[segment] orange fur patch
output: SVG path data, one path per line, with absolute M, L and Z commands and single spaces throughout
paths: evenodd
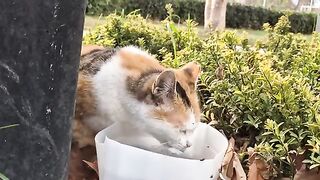
M 178 128 L 184 126 L 185 123 L 188 117 L 186 115 L 187 110 L 182 102 L 177 100 L 171 105 L 172 111 L 167 111 L 163 109 L 157 110 L 156 110 L 153 112 L 154 116 L 159 118 L 160 119 L 164 119 L 175 127 Z
M 95 101 L 94 96 L 92 92 L 92 86 L 91 81 L 89 76 L 83 75 L 80 71 L 78 78 L 77 94 L 76 99 L 76 119 L 81 119 L 85 117 L 87 117 L 91 115 L 94 115 L 96 110 L 95 103 L 94 104 Z
M 149 55 L 147 56 L 133 52 L 129 51 L 125 49 L 123 49 L 119 51 L 119 55 L 122 62 L 121 63 L 124 69 L 125 68 L 129 72 L 130 76 L 135 77 L 137 77 L 143 73 L 149 70 L 162 70 L 166 69 L 162 66 L 160 64 L 155 58 Z
M 75 122 L 74 120 L 73 127 L 73 141 L 78 142 L 79 146 L 82 147 L 88 145 L 94 145 L 94 134 L 97 133 L 93 131 L 88 127 L 84 124 L 82 120 L 85 118 L 95 114 L 96 110 L 94 97 L 92 93 L 92 86 L 91 81 L 89 76 L 83 75 L 80 71 L 78 78 L 78 83 L 76 95 Z

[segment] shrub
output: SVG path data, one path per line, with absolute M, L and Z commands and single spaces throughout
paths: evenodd
M 133 12 L 127 15 L 120 15 L 112 14 L 107 17 L 107 23 L 101 26 L 96 27 L 93 31 L 90 31 L 88 35 L 84 37 L 84 43 L 94 43 L 100 45 L 118 47 L 118 46 L 133 45 L 139 46 L 149 50 L 150 53 L 155 54 L 161 59 L 166 52 L 172 52 L 183 49 L 187 47 L 197 48 L 200 47 L 200 40 L 199 36 L 191 35 L 195 33 L 189 29 L 193 29 L 197 24 L 190 20 L 186 21 L 187 26 L 187 30 L 184 30 L 176 28 L 171 20 L 175 16 L 170 15 L 163 21 L 158 25 L 152 24 L 154 23 L 148 21 L 136 12 Z M 173 46 L 173 39 L 175 42 L 176 46 Z M 171 6 L 166 7 L 171 9 Z
M 311 169 L 320 166 L 320 45 L 320 38 L 319 34 L 314 34 L 312 41 L 307 41 L 300 35 L 296 35 L 288 32 L 290 28 L 290 22 L 288 16 L 282 16 L 274 27 L 265 23 L 264 30 L 268 32 L 268 39 L 263 42 L 258 41 L 253 45 L 249 45 L 247 37 L 237 37 L 235 32 L 230 31 L 220 32 L 214 32 L 206 39 L 200 39 L 195 30 L 195 23 L 188 19 L 186 28 L 179 28 L 171 21 L 174 16 L 171 6 L 167 6 L 169 16 L 159 25 L 154 25 L 135 13 L 120 16 L 112 14 L 107 17 L 107 24 L 97 27 L 84 37 L 84 44 L 97 44 L 116 47 L 134 44 L 144 48 L 157 56 L 165 66 L 178 67 L 190 61 L 196 61 L 200 63 L 203 69 L 198 86 L 202 107 L 203 116 L 202 120 L 213 125 L 218 129 L 223 130 L 226 135 L 236 139 L 238 151 L 244 163 L 248 158 L 246 148 L 250 146 L 271 166 L 270 175 L 279 177 L 286 176 L 292 177 L 295 172 L 295 162 L 298 156 L 304 156 L 304 162 Z
M 190 18 L 196 21 L 200 24 L 204 24 L 204 12 L 205 2 L 197 0 L 88 0 L 87 14 L 92 15 L 98 15 L 102 14 L 106 15 L 114 12 L 115 11 L 122 12 L 122 10 L 126 13 L 139 9 L 143 17 L 149 16 L 154 19 L 158 19 L 162 20 L 168 16 L 165 9 L 165 4 L 170 3 L 172 4 L 176 14 L 180 17 L 180 20 L 185 20 Z M 229 28 L 246 28 L 258 30 L 262 28 L 262 24 L 267 23 L 273 25 L 277 22 L 278 18 L 285 14 L 283 12 L 273 11 L 259 7 L 245 6 L 237 4 L 227 4 L 226 21 L 226 26 Z M 292 13 L 289 17 L 292 27 L 291 25 L 290 31 L 296 33 L 303 33 L 308 34 L 312 33 L 315 28 L 316 15 L 311 13 Z

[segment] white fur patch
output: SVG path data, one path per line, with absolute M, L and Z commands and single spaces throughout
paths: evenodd
M 196 128 L 197 124 L 195 116 L 193 112 L 191 110 L 189 113 L 188 121 L 187 119 L 186 126 L 186 130 L 188 131 L 192 131 Z

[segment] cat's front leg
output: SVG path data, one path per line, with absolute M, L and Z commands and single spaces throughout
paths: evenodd
M 94 115 L 96 116 L 91 116 L 84 119 L 84 123 L 89 127 L 90 127 L 90 129 L 96 132 L 98 132 L 104 129 L 105 128 L 106 128 L 113 124 L 114 122 L 108 119 L 107 117 L 99 115 Z
M 183 154 L 183 152 L 175 148 L 162 145 L 162 146 L 157 147 L 152 150 L 161 154 L 168 155 L 168 156 L 181 157 Z

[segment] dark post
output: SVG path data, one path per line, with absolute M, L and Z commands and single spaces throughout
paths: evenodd
M 4 129 L 0 129 L 0 172 L 13 180 L 59 180 L 66 179 L 71 136 L 71 123 L 73 116 L 76 85 L 83 28 L 85 5 L 85 0 L 0 0 L 0 121 L 0 127 L 13 124 L 19 124 L 19 126 Z

